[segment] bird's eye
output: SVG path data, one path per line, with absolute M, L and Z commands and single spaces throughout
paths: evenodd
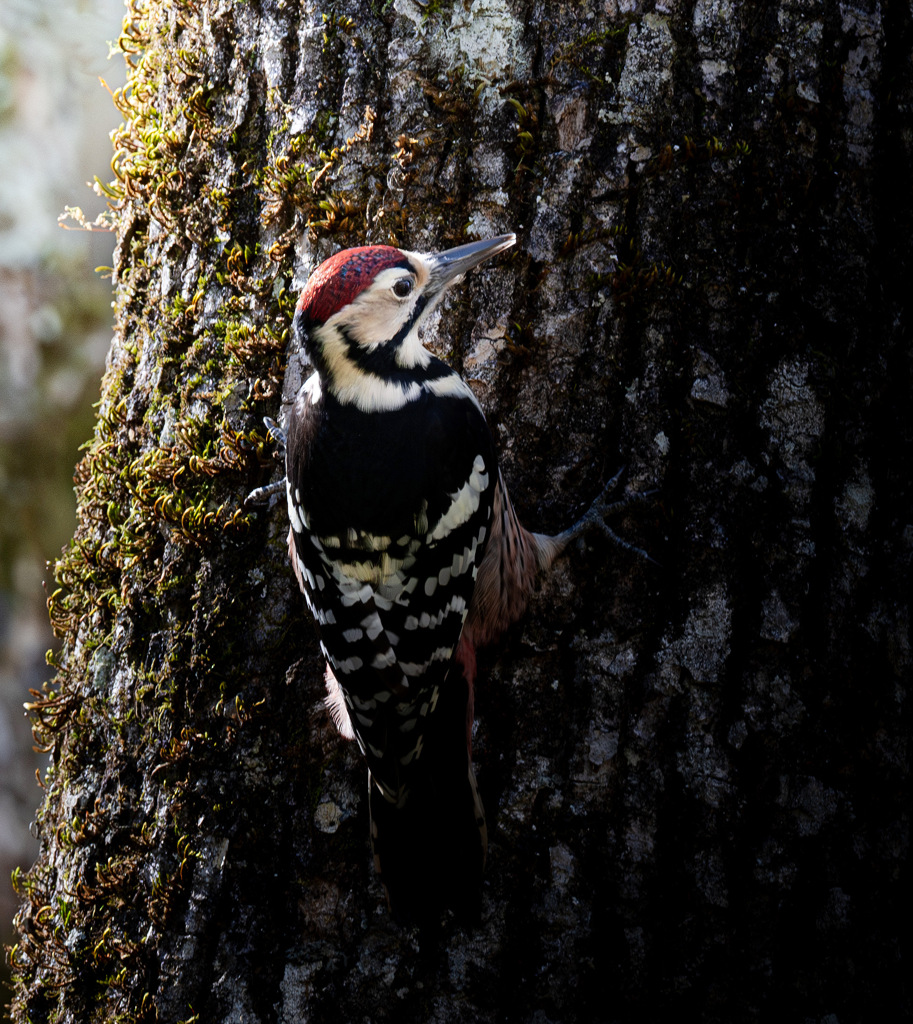
M 412 280 L 401 278 L 393 285 L 393 293 L 399 298 L 403 299 L 409 296 L 413 288 Z

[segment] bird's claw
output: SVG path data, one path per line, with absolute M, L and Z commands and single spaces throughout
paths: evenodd
M 605 519 L 620 512 L 636 503 L 649 501 L 659 492 L 657 488 L 646 491 L 627 491 L 622 498 L 612 501 L 607 500 L 618 483 L 626 467 L 622 466 L 607 483 L 582 517 L 559 537 L 565 546 L 592 527 L 597 527 L 615 544 L 641 557 L 655 565 L 660 564 L 643 549 L 634 545 L 620 537 L 610 528 Z
M 285 431 L 273 420 L 269 417 L 264 417 L 263 421 L 270 436 L 281 450 L 280 453 L 284 459 L 287 440 L 287 436 Z
M 286 484 L 284 473 L 282 479 L 276 482 L 257 488 L 248 494 L 244 501 L 244 505 L 265 504 L 270 500 L 273 495 L 285 490 Z M 270 437 L 279 449 L 278 453 L 284 462 L 287 438 L 285 433 L 276 422 L 269 417 L 264 417 L 264 424 Z

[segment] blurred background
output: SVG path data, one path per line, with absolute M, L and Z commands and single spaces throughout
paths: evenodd
M 43 583 L 53 586 L 46 562 L 53 561 L 74 531 L 73 473 L 80 445 L 89 438 L 111 331 L 111 283 L 93 268 L 112 263 L 113 234 L 61 229 L 57 221 L 65 206 L 80 206 L 91 222 L 106 206 L 85 184 L 96 177 L 109 181 L 111 149 L 108 134 L 121 119 L 99 77 L 113 90 L 125 81 L 121 55 L 108 56 L 110 42 L 119 37 L 124 0 L 0 0 L 0 942 L 10 943 L 16 902 L 9 877 L 15 866 L 29 867 L 38 850 L 28 828 L 41 796 L 34 777 L 42 757 L 33 751 L 31 733 L 21 705 L 50 675 L 44 655 L 55 643 L 48 624 Z M 9 993 L 5 986 L 0 996 L 0 1019 L 4 1019 Z M 6 981 L 5 954 L 0 980 Z

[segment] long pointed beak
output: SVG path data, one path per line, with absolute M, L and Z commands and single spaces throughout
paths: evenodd
M 455 280 L 480 263 L 498 254 L 514 245 L 516 241 L 516 235 L 511 233 L 480 241 L 470 243 L 434 254 L 429 257 L 432 264 L 432 277 L 436 292 L 442 291 Z

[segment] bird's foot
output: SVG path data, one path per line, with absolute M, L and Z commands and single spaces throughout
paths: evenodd
M 264 417 L 263 421 L 270 436 L 280 449 L 279 453 L 284 459 L 287 440 L 286 432 L 273 420 L 269 417 Z
M 642 491 L 627 491 L 622 497 L 615 500 L 609 500 L 626 467 L 622 467 L 609 481 L 581 518 L 566 530 L 554 539 L 560 543 L 562 549 L 593 527 L 600 529 L 613 543 L 641 557 L 655 565 L 660 565 L 645 550 L 634 545 L 620 537 L 610 528 L 605 519 L 622 511 L 635 504 L 649 501 L 659 493 L 657 489 Z
M 265 504 L 271 499 L 273 495 L 285 490 L 286 484 L 285 475 L 281 480 L 256 489 L 249 493 L 245 500 L 244 505 Z M 286 446 L 286 433 L 270 417 L 264 417 L 263 421 L 270 437 L 278 447 L 277 455 L 284 461 Z

